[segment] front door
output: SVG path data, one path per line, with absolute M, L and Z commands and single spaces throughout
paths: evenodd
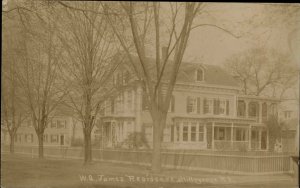
M 259 142 L 259 131 L 257 130 L 252 130 L 251 133 L 251 149 L 254 150 L 258 150 L 260 149 Z
M 266 131 L 262 131 L 261 134 L 261 150 L 266 150 L 267 148 L 267 132 Z

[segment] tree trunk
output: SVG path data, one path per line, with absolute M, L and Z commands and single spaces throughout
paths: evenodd
M 43 141 L 43 134 L 38 134 L 38 141 L 39 147 L 38 145 L 39 158 L 42 159 L 44 158 L 44 154 Z
M 87 164 L 91 162 L 92 162 L 92 152 L 91 137 L 91 132 L 89 131 L 87 132 L 85 132 L 84 139 L 84 154 L 85 152 L 84 158 L 85 164 Z
M 155 173 L 160 173 L 161 171 L 161 126 L 160 128 L 161 124 L 159 121 L 154 121 L 153 130 L 153 144 L 152 161 L 152 171 Z
M 13 154 L 14 152 L 14 145 L 15 139 L 14 141 L 15 137 L 15 134 L 11 134 L 10 137 L 10 153 Z

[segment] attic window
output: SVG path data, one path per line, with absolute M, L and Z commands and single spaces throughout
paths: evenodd
M 204 73 L 202 69 L 197 69 L 196 74 L 196 80 L 199 81 L 203 81 L 204 79 Z

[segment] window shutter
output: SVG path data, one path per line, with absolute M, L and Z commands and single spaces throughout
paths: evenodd
M 201 105 L 200 101 L 201 103 L 200 98 L 201 97 L 197 97 L 197 113 L 200 114 L 200 106 L 201 108 L 200 104 Z
M 217 115 L 221 114 L 220 113 L 220 101 L 221 100 L 217 99 Z
M 174 112 L 175 110 L 175 98 L 172 94 L 171 103 L 171 112 Z
M 186 103 L 187 113 L 191 112 L 190 111 L 189 106 L 189 99 L 190 97 L 188 95 Z
M 171 142 L 174 142 L 174 124 L 172 124 L 171 127 Z
M 229 102 L 230 101 L 226 100 L 226 115 L 229 115 Z
M 217 100 L 215 98 L 213 101 L 213 112 L 216 116 L 217 112 Z
M 208 99 L 204 98 L 203 103 L 203 113 L 206 114 L 207 112 L 206 106 L 207 104 L 207 100 Z

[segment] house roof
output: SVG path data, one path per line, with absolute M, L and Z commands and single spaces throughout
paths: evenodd
M 211 65 L 198 63 L 182 62 L 177 77 L 177 83 L 179 82 L 192 83 L 200 83 L 195 80 L 195 70 L 196 70 L 201 67 L 204 72 L 204 81 L 201 81 L 201 83 L 206 84 L 218 85 L 225 86 L 229 86 L 238 87 L 239 85 L 237 81 L 226 71 L 220 67 L 215 65 Z M 147 57 L 146 60 L 146 65 L 145 65 L 151 76 L 151 77 L 156 78 L 156 62 L 155 58 Z M 172 63 L 175 61 L 169 60 L 166 65 L 165 72 L 164 76 L 163 74 L 162 80 L 167 81 L 169 80 L 169 77 L 172 71 Z M 138 56 L 136 56 L 132 55 L 131 57 L 134 62 L 134 63 L 139 70 L 137 71 L 143 71 L 143 70 L 139 62 L 140 61 Z M 133 66 L 129 63 L 127 63 L 129 67 Z M 133 68 L 131 68 L 133 72 L 134 72 Z

